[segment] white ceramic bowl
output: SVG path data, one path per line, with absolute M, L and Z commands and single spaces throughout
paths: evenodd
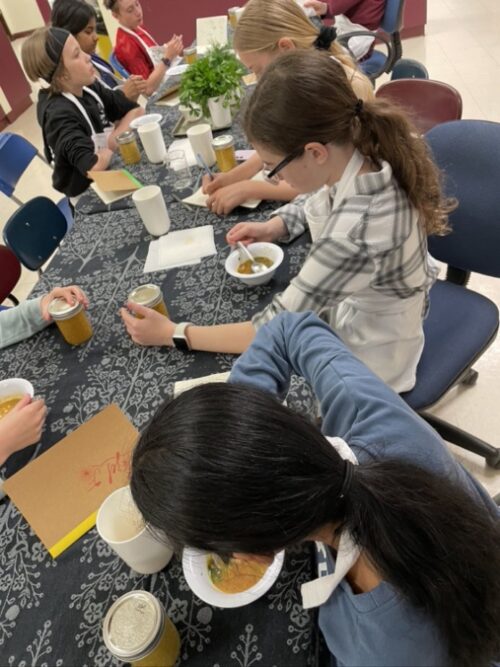
M 151 114 L 147 114 L 133 119 L 130 123 L 130 128 L 137 130 L 141 126 L 146 124 L 151 123 L 157 122 L 161 124 L 162 119 L 162 115 L 158 113 Z
M 184 576 L 191 590 L 202 600 L 211 605 L 222 608 L 232 608 L 244 606 L 253 602 L 262 596 L 272 587 L 279 575 L 284 561 L 284 551 L 277 553 L 272 563 L 259 581 L 252 587 L 239 593 L 229 594 L 220 591 L 211 583 L 207 563 L 208 552 L 186 547 L 183 551 L 182 564 Z
M 238 279 L 245 284 L 249 286 L 261 285 L 270 281 L 277 269 L 283 261 L 284 255 L 282 248 L 276 244 L 265 242 L 257 242 L 247 245 L 248 249 L 254 257 L 265 257 L 273 261 L 272 266 L 265 270 L 257 274 L 242 274 L 237 271 L 238 266 L 247 259 L 239 249 L 235 249 L 227 258 L 225 264 L 226 271 L 233 277 Z
M 11 378 L 0 381 L 0 400 L 12 395 L 29 394 L 32 399 L 34 395 L 34 389 L 32 385 L 29 381 L 19 378 Z

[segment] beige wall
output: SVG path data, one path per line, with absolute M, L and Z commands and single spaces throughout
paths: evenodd
M 11 34 L 15 34 L 35 29 L 44 25 L 44 21 L 41 13 L 35 0 L 0 0 L 0 10 Z

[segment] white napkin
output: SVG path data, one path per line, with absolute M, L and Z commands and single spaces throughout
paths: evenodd
M 180 101 L 180 96 L 178 95 L 174 95 L 164 99 L 156 100 L 155 105 L 161 106 L 174 107 L 179 105 Z
M 215 44 L 226 45 L 228 40 L 227 31 L 227 23 L 228 19 L 226 15 L 218 16 L 199 18 L 196 19 L 196 37 L 197 51 L 199 52 Z
M 205 207 L 208 199 L 208 195 L 204 194 L 201 187 L 195 192 L 182 200 L 182 201 L 188 204 L 194 205 L 196 206 Z M 258 199 L 249 199 L 241 204 L 242 207 L 251 209 L 255 209 L 259 205 L 262 200 Z M 264 181 L 264 177 L 261 171 L 250 180 L 259 181 Z
M 319 606 L 327 601 L 340 582 L 358 559 L 360 554 L 360 549 L 353 541 L 349 533 L 345 530 L 341 532 L 334 571 L 332 574 L 320 577 L 310 582 L 305 583 L 301 587 L 303 606 L 306 609 Z M 329 441 L 339 454 L 345 460 L 350 460 L 354 465 L 358 464 L 357 458 L 345 441 L 340 438 L 333 438 L 327 437 Z M 324 546 L 318 543 L 318 548 L 324 548 Z
M 218 382 L 227 382 L 230 372 L 216 373 L 209 375 L 177 382 L 174 385 L 174 397 L 178 396 L 182 393 L 196 386 L 209 383 Z
M 203 257 L 210 256 L 216 254 L 212 225 L 206 225 L 201 227 L 171 232 L 150 243 L 148 254 L 144 269 L 144 273 L 161 270 L 165 270 L 177 267 L 199 263 Z

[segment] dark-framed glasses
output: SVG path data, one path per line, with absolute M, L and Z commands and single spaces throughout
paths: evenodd
M 263 168 L 263 175 L 266 181 L 274 184 L 278 184 L 280 180 L 279 177 L 279 173 L 281 170 L 304 152 L 304 147 L 302 146 L 291 153 L 287 156 L 281 161 L 271 170 Z

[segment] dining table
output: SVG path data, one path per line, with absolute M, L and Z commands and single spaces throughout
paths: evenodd
M 77 205 L 74 223 L 30 296 L 38 296 L 58 285 L 77 284 L 89 297 L 88 313 L 94 332 L 92 339 L 77 348 L 66 344 L 53 324 L 31 338 L 3 350 L 0 357 L 0 377 L 26 377 L 49 408 L 41 441 L 11 456 L 0 471 L 6 479 L 112 403 L 116 403 L 140 432 L 163 402 L 172 398 L 175 382 L 230 370 L 236 356 L 136 345 L 127 334 L 119 313 L 132 289 L 146 282 L 160 286 L 172 320 L 208 325 L 248 320 L 268 303 L 299 270 L 307 253 L 309 239 L 304 235 L 286 246 L 284 259 L 270 283 L 252 288 L 229 276 L 223 265 L 230 250 L 225 239 L 228 230 L 240 220 L 265 220 L 277 206 L 276 202 L 263 202 L 254 212 L 239 208 L 221 218 L 204 208 L 186 206 L 180 199 L 199 184 L 199 169 L 192 168 L 192 188 L 180 193 L 174 189 L 175 174 L 164 165 L 149 164 L 143 154 L 141 162 L 128 168 L 142 184 L 158 184 L 162 190 L 174 231 L 212 224 L 217 253 L 196 264 L 144 274 L 144 264 L 152 237 L 146 230 L 129 196 L 107 206 L 90 189 Z M 121 664 L 107 651 L 102 638 L 102 619 L 114 601 L 129 590 L 148 590 L 158 598 L 180 634 L 181 646 L 178 664 L 205 667 L 301 667 L 321 664 L 325 657 L 315 612 L 302 608 L 299 586 L 315 577 L 314 545 L 303 545 L 287 550 L 284 565 L 276 583 L 265 595 L 248 606 L 232 609 L 215 608 L 202 601 L 190 590 L 183 575 L 181 561 L 175 556 L 165 569 L 153 575 L 141 575 L 130 569 L 92 529 L 54 560 L 12 502 L 6 497 L 0 504 L 0 665 L 41 667 L 50 666 L 104 666 Z M 291 408 L 315 416 L 315 401 L 305 382 L 294 377 L 287 401 Z M 180 113 L 176 107 L 150 105 L 152 110 L 161 112 L 164 141 L 169 144 Z M 231 129 L 237 148 L 248 148 L 237 117 Z M 118 156 L 112 166 L 121 167 Z

